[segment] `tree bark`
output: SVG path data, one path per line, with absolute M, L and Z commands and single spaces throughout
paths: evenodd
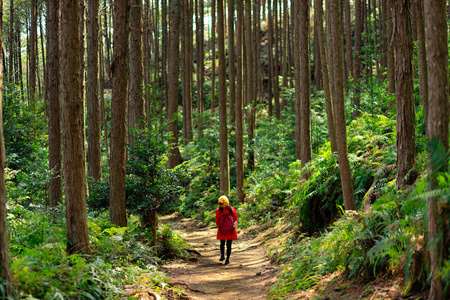
M 447 38 L 446 1 L 442 0 L 425 0 L 425 20 L 427 31 L 427 51 L 429 62 L 428 78 L 429 88 L 428 98 L 429 102 L 428 129 L 428 136 L 430 141 L 433 139 L 441 143 L 447 154 L 449 147 L 448 133 L 449 119 L 449 88 L 448 49 Z M 448 299 L 450 292 L 444 295 L 444 286 L 442 275 L 444 264 L 446 260 L 448 261 L 449 238 L 448 225 L 444 223 L 449 220 L 448 210 L 439 209 L 439 201 L 444 201 L 438 197 L 430 196 L 428 200 L 428 239 L 430 259 L 430 271 L 431 285 L 428 299 L 432 300 Z M 430 191 L 439 188 L 436 176 L 437 172 L 448 172 L 448 162 L 442 163 L 431 160 L 431 153 L 429 153 L 428 168 L 430 183 Z
M 216 0 L 211 0 L 211 14 L 212 18 L 211 31 L 211 35 L 210 40 L 211 40 L 212 62 L 212 71 L 211 92 L 211 104 L 210 102 L 211 115 L 212 117 L 215 113 L 215 109 L 216 87 Z
M 130 11 L 130 24 L 129 71 L 130 76 L 129 81 L 130 86 L 129 105 L 130 110 L 129 117 L 129 127 L 135 128 L 140 126 L 139 121 L 140 123 L 145 116 L 145 105 L 143 95 L 144 72 L 143 71 L 143 5 L 142 0 L 131 0 Z M 129 139 L 132 146 L 134 143 L 132 135 Z
M 89 254 L 90 250 L 86 210 L 86 182 L 84 132 L 83 74 L 83 55 L 84 51 L 83 30 L 84 20 L 83 16 L 84 0 L 62 0 L 61 5 L 61 29 L 62 59 L 61 65 L 62 69 L 63 107 L 63 157 L 66 211 L 66 224 L 67 250 L 68 254 L 79 253 Z
M 234 20 L 235 0 L 228 0 L 228 42 L 229 66 L 229 109 L 230 123 L 233 124 L 235 123 L 235 113 L 236 103 L 235 105 L 236 97 L 236 77 L 235 73 L 236 73 L 235 66 L 236 62 L 235 53 L 235 37 Z
M 173 168 L 179 164 L 180 156 L 178 145 L 178 123 L 175 117 L 178 110 L 178 89 L 179 73 L 178 69 L 179 63 L 179 49 L 180 27 L 180 17 L 181 9 L 180 0 L 173 0 L 169 18 L 170 22 L 170 50 L 168 60 L 168 83 L 169 87 L 168 94 L 168 116 L 170 121 L 168 130 L 171 135 L 170 143 L 173 145 L 170 151 L 170 154 L 168 160 L 168 164 L 169 168 Z
M 30 95 L 30 103 L 33 108 L 35 108 L 36 88 L 36 84 L 37 64 L 36 66 L 37 60 L 37 46 L 36 48 L 37 42 L 37 0 L 31 0 L 31 7 L 30 5 L 31 13 L 30 36 L 30 66 L 29 77 L 30 83 L 29 81 Z
M 5 173 L 5 160 L 6 158 L 4 142 L 3 123 L 3 64 L 0 64 L 0 278 L 5 284 L 5 296 L 13 296 L 12 277 L 10 269 L 10 262 L 8 242 L 7 221 L 6 196 Z M 3 0 L 0 0 L 0 18 L 3 19 Z M 0 49 L 3 49 L 3 43 L 1 35 L 0 38 Z M 3 53 L 1 50 L 0 55 L 0 63 L 3 59 Z M 2 27 L 0 24 L 0 31 Z
M 388 91 L 389 94 L 394 94 L 396 89 L 395 66 L 394 36 L 393 15 L 392 0 L 386 0 L 389 2 L 387 6 L 387 69 Z M 394 101 L 390 101 L 389 105 L 389 109 L 392 111 L 394 107 Z
M 428 72 L 426 46 L 426 39 L 424 19 L 424 0 L 414 0 L 414 5 L 416 6 L 416 10 L 415 23 L 417 27 L 418 47 L 419 69 L 420 94 L 423 105 L 423 112 L 425 133 L 427 133 L 428 107 Z
M 342 45 L 343 39 L 341 37 L 343 29 L 339 12 L 340 12 L 341 1 L 331 1 L 331 23 L 330 25 L 333 38 L 333 42 L 336 47 L 333 52 L 334 83 L 333 92 L 333 97 L 335 105 L 336 131 L 337 148 L 344 202 L 344 206 L 346 210 L 355 210 L 356 208 L 354 197 L 353 183 L 351 173 L 348 156 L 347 139 L 344 97 L 343 75 L 344 76 L 342 65 L 343 59 Z
M 328 131 L 330 140 L 332 154 L 333 153 L 337 152 L 336 131 L 335 123 L 334 110 L 331 91 L 331 86 L 329 78 L 329 74 L 328 61 L 327 61 L 325 37 L 323 25 L 323 5 L 322 0 L 315 0 L 315 15 L 318 28 L 317 35 L 318 33 L 319 50 L 323 59 L 321 61 L 323 81 L 323 85 L 324 89 L 327 118 Z
M 300 94 L 300 120 L 301 124 L 300 127 L 301 149 L 301 165 L 303 169 L 311 159 L 311 111 L 310 88 L 310 80 L 311 76 L 310 71 L 310 45 L 309 41 L 310 25 L 310 5 L 309 0 L 305 1 L 300 1 L 299 12 L 300 17 L 299 22 L 300 64 L 300 90 L 297 89 Z M 308 172 L 302 172 L 302 179 L 307 179 L 309 176 Z
M 350 0 L 344 0 L 345 23 L 345 30 L 346 36 L 345 34 L 346 42 L 346 51 L 347 65 L 348 73 L 349 77 L 354 77 L 354 74 L 353 69 L 354 71 L 353 62 L 353 49 L 352 42 L 351 13 Z
M 298 0 L 293 3 L 294 16 L 294 50 L 295 82 L 295 137 L 296 159 L 299 160 L 301 159 L 301 145 L 302 141 L 301 134 L 301 102 L 300 91 L 301 87 L 300 62 L 300 5 Z
M 395 19 L 394 35 L 395 43 L 396 86 L 397 136 L 397 185 L 398 189 L 403 189 L 414 182 L 415 178 L 413 173 L 408 174 L 414 166 L 415 162 L 415 114 L 413 84 L 412 53 L 411 26 L 410 17 L 410 0 L 394 1 L 393 12 Z
M 198 4 L 198 12 L 196 9 L 197 17 L 196 31 L 197 37 L 197 110 L 198 114 L 197 118 L 197 122 L 198 138 L 201 139 L 203 138 L 203 128 L 204 96 L 204 5 L 202 0 L 197 0 Z
M 361 91 L 359 86 L 361 79 L 361 71 L 362 67 L 361 62 L 361 44 L 363 20 L 362 17 L 362 5 L 361 0 L 356 0 L 355 3 L 355 49 L 354 53 L 355 57 L 354 62 L 354 79 L 355 85 L 354 96 L 353 100 L 354 110 L 351 117 L 355 118 L 360 115 L 359 107 L 360 109 L 360 93 Z
M 121 227 L 127 226 L 126 207 L 125 203 L 126 199 L 125 186 L 126 164 L 126 148 L 127 136 L 126 132 L 127 122 L 127 92 L 128 88 L 127 79 L 129 72 L 127 61 L 128 57 L 129 21 L 129 6 L 127 0 L 116 0 L 114 3 L 114 48 L 112 64 L 112 72 L 113 86 L 111 100 L 111 138 L 110 161 L 110 219 L 111 223 Z
M 49 140 L 49 169 L 53 172 L 50 179 L 49 190 L 49 203 L 50 207 L 55 207 L 62 201 L 62 174 L 61 170 L 62 166 L 61 138 L 60 91 L 60 78 L 59 73 L 60 63 L 60 19 L 59 15 L 60 5 L 60 0 L 49 0 L 47 3 L 47 65 L 47 86 L 49 129 L 48 128 Z
M 88 0 L 87 38 L 87 76 L 86 81 L 87 85 L 86 90 L 88 121 L 88 175 L 96 179 L 100 179 L 102 175 L 101 164 L 100 126 L 100 113 L 99 90 L 99 0 Z
M 228 195 L 230 190 L 229 167 L 229 159 L 227 125 L 227 110 L 226 71 L 225 48 L 225 23 L 224 4 L 224 0 L 217 0 L 217 12 L 218 18 L 217 26 L 218 32 L 219 68 L 219 132 L 220 154 L 220 189 L 221 195 Z
M 269 70 L 268 75 L 268 110 L 269 116 L 273 116 L 273 103 L 274 97 L 273 93 L 274 75 L 273 51 L 273 26 L 272 9 L 271 0 L 267 0 L 268 12 L 268 66 Z M 279 115 L 276 115 L 276 118 L 279 119 Z
M 236 38 L 237 44 L 237 66 L 236 75 L 237 79 L 236 102 L 236 197 L 243 203 L 245 195 L 244 190 L 244 162 L 243 139 L 243 93 L 244 95 L 243 86 L 243 52 L 244 30 L 244 7 L 243 0 L 237 0 L 237 34 Z
M 273 59 L 274 65 L 273 89 L 274 93 L 275 109 L 275 114 L 277 119 L 281 119 L 281 108 L 279 96 L 280 96 L 279 85 L 279 79 L 278 81 L 279 73 L 279 63 L 278 56 L 279 51 L 278 30 L 279 30 L 278 25 L 278 0 L 273 0 L 273 17 L 275 21 L 274 24 L 274 40 L 275 54 Z M 247 25 L 248 29 L 250 27 Z
M 10 1 L 10 9 L 9 30 L 9 51 L 10 49 L 9 58 L 9 62 L 8 81 L 11 83 L 15 82 L 14 78 L 15 54 L 15 49 L 14 28 L 14 21 L 15 23 L 14 15 L 15 17 L 14 1 Z

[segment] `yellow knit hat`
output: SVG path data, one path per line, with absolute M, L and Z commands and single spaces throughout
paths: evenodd
M 223 195 L 224 196 L 221 196 L 218 200 L 218 202 L 222 202 L 224 203 L 223 207 L 227 207 L 229 205 L 229 201 L 227 197 Z

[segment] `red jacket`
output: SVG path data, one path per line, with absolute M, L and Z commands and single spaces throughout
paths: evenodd
M 218 229 L 217 231 L 217 239 L 222 240 L 232 240 L 237 239 L 237 235 L 236 228 L 234 228 L 233 233 L 232 235 L 221 235 L 219 231 Z M 230 212 L 230 207 L 226 207 L 228 208 L 223 208 L 222 212 L 220 209 L 217 209 L 216 211 L 215 222 L 217 227 L 222 216 Z M 236 209 L 232 208 L 232 213 L 234 221 L 238 221 Z

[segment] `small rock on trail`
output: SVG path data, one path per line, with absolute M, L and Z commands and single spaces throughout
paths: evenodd
M 164 217 L 160 221 L 172 224 L 174 229 L 181 232 L 190 245 L 189 259 L 184 261 L 174 261 L 163 266 L 164 270 L 171 279 L 170 284 L 185 288 L 190 299 L 213 300 L 231 300 L 266 299 L 270 286 L 276 281 L 277 267 L 269 262 L 265 255 L 261 242 L 238 228 L 238 239 L 234 241 L 229 266 L 219 262 L 220 253 L 219 242 L 216 238 L 216 228 L 206 226 L 191 219 L 168 219 Z

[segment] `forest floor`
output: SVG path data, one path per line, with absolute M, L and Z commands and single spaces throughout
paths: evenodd
M 219 261 L 220 253 L 219 242 L 216 238 L 217 229 L 191 219 L 170 219 L 171 217 L 163 217 L 161 221 L 172 224 L 173 228 L 181 233 L 190 245 L 190 257 L 186 260 L 178 260 L 167 263 L 163 266 L 163 270 L 171 279 L 169 283 L 172 286 L 178 286 L 186 289 L 186 299 L 216 300 L 225 299 L 229 300 L 266 299 L 270 285 L 275 282 L 278 271 L 278 266 L 271 264 L 266 255 L 260 240 L 238 228 L 238 239 L 233 242 L 230 264 L 226 265 Z
M 229 266 L 219 262 L 220 253 L 219 242 L 216 238 L 216 226 L 208 226 L 198 221 L 170 216 L 166 216 L 159 219 L 164 223 L 171 224 L 174 230 L 180 232 L 189 245 L 189 255 L 188 259 L 169 261 L 161 269 L 171 278 L 168 285 L 185 289 L 180 299 L 201 300 L 245 300 L 249 299 L 254 300 L 266 299 L 270 288 L 276 281 L 280 266 L 270 262 L 263 242 L 265 234 L 258 235 L 251 235 L 245 230 L 238 228 L 238 238 L 234 243 Z M 325 276 L 314 286 L 307 290 L 288 295 L 282 299 L 315 299 L 320 300 L 351 299 L 426 299 L 426 293 L 418 293 L 414 295 L 404 296 L 401 291 L 404 284 L 404 275 L 392 276 L 383 275 L 370 282 L 361 282 L 354 279 L 347 279 L 341 271 Z M 270 244 L 282 243 L 280 241 L 274 241 L 275 237 Z

